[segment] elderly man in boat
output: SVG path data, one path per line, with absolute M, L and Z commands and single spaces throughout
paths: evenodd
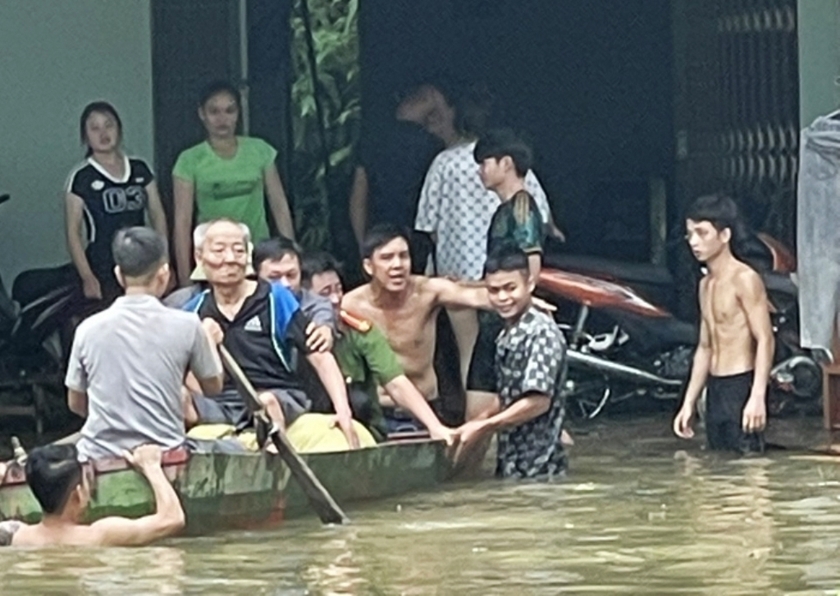
M 212 324 L 202 324 L 195 315 L 166 308 L 159 301 L 169 282 L 169 258 L 165 240 L 151 228 L 135 227 L 119 231 L 112 244 L 116 276 L 126 293 L 109 308 L 83 321 L 76 330 L 65 380 L 68 392 L 68 405 L 72 411 L 86 419 L 77 448 L 82 459 L 122 456 L 124 452 L 145 443 L 154 443 L 166 449 L 175 448 L 185 443 L 184 410 L 181 398 L 181 387 L 186 372 L 191 372 L 205 394 L 214 394 L 222 389 L 223 369 L 216 351 L 211 345 Z
M 262 280 L 251 280 L 245 275 L 248 261 L 249 231 L 245 225 L 226 219 L 220 219 L 198 225 L 194 235 L 196 261 L 204 270 L 210 287 L 189 301 L 184 309 L 196 313 L 209 325 L 213 322 L 218 340 L 231 354 L 257 389 L 260 405 L 279 428 L 289 427 L 311 408 L 311 402 L 295 369 L 294 354 L 304 355 L 326 390 L 335 412 L 335 421 L 350 448 L 358 448 L 360 444 L 359 434 L 353 422 L 344 379 L 331 352 L 313 350 L 307 343 L 307 330 L 312 322 L 301 310 L 298 300 L 287 287 Z M 194 394 L 187 404 L 187 423 L 221 423 L 243 428 L 250 423 L 249 409 L 231 381 L 217 397 Z

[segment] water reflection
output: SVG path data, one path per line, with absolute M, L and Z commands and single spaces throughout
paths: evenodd
M 178 548 L 162 547 L 152 547 L 143 549 L 97 549 L 27 550 L 9 549 L 3 553 L 3 564 L 0 573 L 1 594 L 82 594 L 99 595 L 130 594 L 140 596 L 166 596 L 184 594 L 185 563 L 185 552 Z
M 444 490 L 349 509 L 354 522 L 347 527 L 322 527 L 314 518 L 293 521 L 279 531 L 227 533 L 211 537 L 172 540 L 160 548 L 76 551 L 0 551 L 0 593 L 5 594 L 302 594 L 366 595 L 371 594 L 454 594 L 460 596 L 495 594 L 834 594 L 840 580 L 840 460 L 807 458 L 781 451 L 762 458 L 738 460 L 713 455 L 671 438 L 665 419 L 604 424 L 578 439 L 568 479 L 554 484 L 501 483 L 491 480 L 448 486 Z

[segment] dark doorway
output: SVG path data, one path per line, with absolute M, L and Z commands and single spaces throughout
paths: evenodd
M 647 209 L 649 181 L 656 178 L 672 189 L 673 169 L 673 111 L 671 7 L 670 0 L 496 0 L 426 0 L 419 2 L 368 0 L 362 3 L 360 28 L 363 77 L 363 115 L 367 132 L 377 130 L 393 116 L 393 92 L 412 83 L 440 76 L 487 83 L 503 110 L 500 121 L 525 133 L 533 142 L 537 159 L 536 171 L 546 189 L 558 220 L 568 231 L 570 250 L 645 260 L 649 255 L 649 228 L 649 216 L 632 223 L 633 248 L 625 255 L 621 242 L 606 244 L 600 240 L 616 227 L 613 206 L 622 205 L 615 215 Z M 602 200 L 606 188 L 611 200 Z
M 180 151 L 202 140 L 204 133 L 196 112 L 197 97 L 202 87 L 211 81 L 220 79 L 238 82 L 240 78 L 239 37 L 239 3 L 235 0 L 206 0 L 199 3 L 189 0 L 155 0 L 152 4 L 152 47 L 156 168 L 160 185 L 171 215 L 171 170 Z

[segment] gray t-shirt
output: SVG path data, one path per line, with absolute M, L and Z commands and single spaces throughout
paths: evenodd
M 83 321 L 77 329 L 71 352 L 65 383 L 68 389 L 88 393 L 88 415 L 77 446 L 82 458 L 117 456 L 144 443 L 154 443 L 166 448 L 175 448 L 185 441 L 184 419 L 181 398 L 181 389 L 187 370 L 201 380 L 221 375 L 222 370 L 196 314 L 167 308 L 154 297 L 146 294 L 119 297 L 111 307 Z

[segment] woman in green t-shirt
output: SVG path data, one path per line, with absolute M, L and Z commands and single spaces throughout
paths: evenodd
M 270 210 L 278 231 L 284 235 L 294 239 L 293 223 L 286 195 L 275 162 L 277 151 L 262 139 L 236 135 L 240 106 L 240 95 L 237 89 L 228 83 L 212 83 L 201 96 L 198 113 L 207 133 L 206 141 L 181 152 L 173 169 L 174 207 L 174 241 L 178 279 L 181 285 L 188 285 L 192 252 L 192 230 L 194 215 L 199 223 L 224 217 L 248 224 L 254 242 L 270 237 L 264 200 L 267 195 Z

